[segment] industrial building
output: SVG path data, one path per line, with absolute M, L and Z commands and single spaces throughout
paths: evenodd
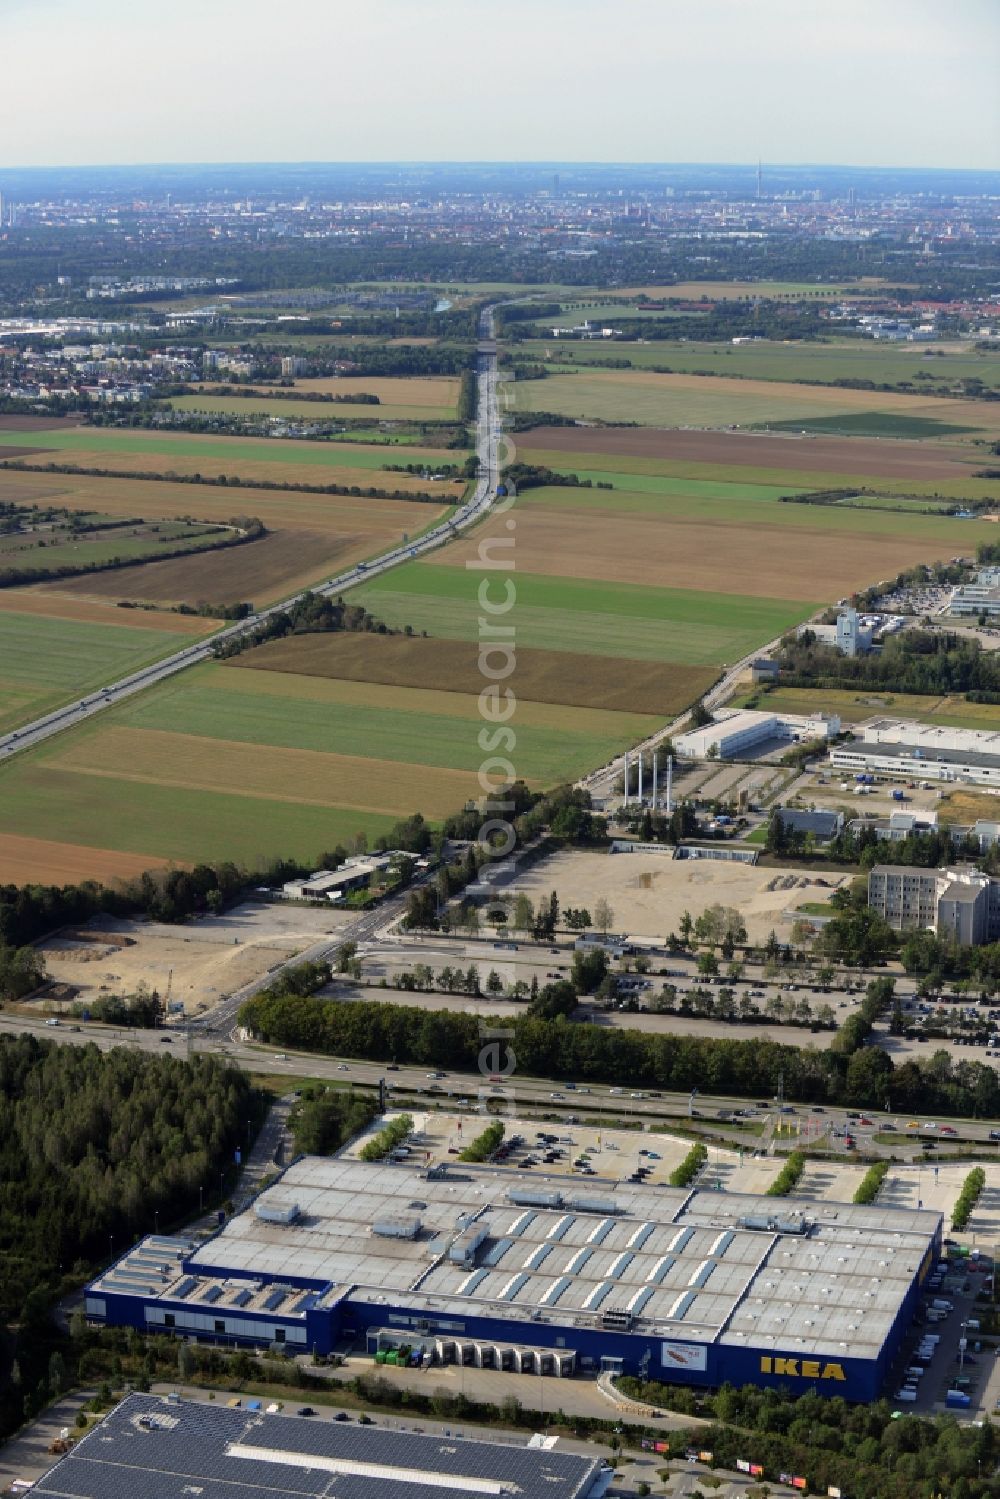
M 783 806 L 776 809 L 775 815 L 786 831 L 795 834 L 811 835 L 817 842 L 828 842 L 840 834 L 843 829 L 845 820 L 842 813 L 829 810 L 810 810 Z
M 280 1413 L 276 1406 L 250 1399 L 237 1409 L 145 1394 L 131 1394 L 82 1438 L 30 1491 L 44 1499 L 175 1499 L 184 1494 L 213 1499 L 260 1499 L 267 1495 L 296 1495 L 308 1499 L 401 1499 L 505 1499 L 602 1499 L 614 1474 L 599 1458 L 565 1452 L 535 1437 L 528 1442 L 495 1442 L 450 1435 L 445 1443 L 439 1434 L 317 1421 Z
M 857 727 L 860 737 L 831 747 L 830 763 L 838 768 L 912 780 L 932 780 L 1000 787 L 1000 732 L 959 729 L 877 717 Z
M 395 852 L 369 856 L 356 856 L 349 858 L 335 871 L 321 870 L 310 876 L 294 879 L 285 883 L 282 888 L 282 894 L 289 899 L 321 900 L 338 901 L 352 891 L 369 888 L 374 878 L 388 871 L 394 862 L 405 856 Z
M 1000 940 L 1000 883 L 971 865 L 934 869 L 903 865 L 876 865 L 869 872 L 868 903 L 897 931 L 928 930 L 966 945 L 975 945 Z
M 823 1202 L 794 1205 L 767 1197 L 621 1182 L 595 1188 L 568 1177 L 525 1177 L 503 1166 L 415 1165 L 304 1157 L 206 1242 L 159 1236 L 144 1239 L 85 1289 L 85 1309 L 92 1321 L 206 1339 L 320 1352 L 351 1345 L 421 1364 L 454 1362 L 562 1377 L 611 1370 L 712 1387 L 726 1381 L 817 1389 L 858 1401 L 875 1399 L 910 1323 L 922 1281 L 941 1243 L 942 1221 L 938 1213 Z M 423 1155 L 417 1135 L 408 1161 Z
M 1000 568 L 988 567 L 979 570 L 976 582 L 959 585 L 954 588 L 948 606 L 948 613 L 954 616 L 964 617 L 985 615 L 992 618 L 1000 613 Z
M 720 713 L 712 724 L 676 736 L 673 741 L 674 753 L 685 758 L 703 759 L 714 753 L 719 759 L 737 759 L 766 745 L 780 745 L 781 741 L 798 742 L 834 738 L 840 731 L 840 719 L 835 716 L 815 715 L 805 716 L 744 710 Z

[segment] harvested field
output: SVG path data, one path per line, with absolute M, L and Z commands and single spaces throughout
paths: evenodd
M 74 598 L 48 589 L 45 584 L 0 591 L 0 612 L 42 616 L 48 618 L 159 631 L 181 635 L 198 635 L 208 633 L 218 628 L 216 620 L 152 609 L 124 609 L 113 603 Z
M 970 464 L 982 464 L 982 458 L 963 449 L 936 443 L 859 438 L 781 436 L 761 434 L 630 428 L 539 427 L 519 436 L 519 456 L 526 461 L 542 461 L 538 450 L 569 455 L 584 468 L 606 468 L 608 458 L 631 457 L 811 473 L 855 473 L 880 477 L 929 481 L 971 478 Z
M 294 379 L 293 386 L 294 391 L 342 396 L 346 399 L 359 394 L 378 395 L 380 403 L 389 406 L 438 408 L 444 414 L 452 413 L 457 405 L 459 382 L 456 378 L 444 376 L 393 377 L 367 376 L 301 377 Z M 207 383 L 199 386 L 197 394 L 189 398 L 195 401 L 201 393 L 214 396 L 223 387 Z M 272 388 L 255 384 L 253 388 L 276 394 L 282 400 L 288 393 L 288 388 Z M 328 413 L 337 403 L 316 403 L 315 409 L 322 414 Z M 252 398 L 239 395 L 235 398 L 247 405 Z M 380 407 L 373 407 L 370 414 L 378 416 Z M 425 343 L 433 343 L 434 339 L 426 339 Z
M 232 456 L 152 454 L 131 455 L 112 450 L 101 452 L 68 449 L 60 450 L 57 461 L 83 469 L 102 469 L 112 477 L 93 476 L 91 482 L 107 485 L 116 479 L 134 484 L 153 484 L 159 481 L 131 477 L 143 474 L 162 474 L 168 483 L 170 477 L 200 475 L 206 479 L 238 477 L 242 482 L 233 488 L 236 496 L 228 501 L 227 514 L 249 502 L 238 498 L 249 493 L 269 494 L 268 490 L 252 491 L 253 483 L 326 485 L 330 484 L 433 497 L 449 501 L 461 496 L 465 481 L 460 479 L 424 480 L 418 475 L 382 471 L 376 468 L 331 464 L 330 469 L 306 468 L 275 462 L 233 460 Z M 47 465 L 54 461 L 51 451 L 38 448 L 26 449 L 20 455 L 6 447 L 0 447 L 0 458 L 18 456 L 31 460 L 30 467 L 52 483 Z M 190 484 L 183 486 L 189 495 L 187 510 L 200 514 L 200 498 L 207 490 L 206 503 L 215 503 L 211 485 Z M 7 497 L 7 484 L 30 482 L 30 475 L 18 470 L 7 474 L 0 465 L 0 495 Z M 64 484 L 85 483 L 87 475 L 64 475 Z M 155 497 L 150 495 L 150 505 L 156 505 Z
M 439 513 L 437 507 L 421 501 L 369 499 L 361 496 L 329 495 L 239 487 L 188 484 L 130 478 L 109 479 L 90 476 L 57 476 L 46 473 L 6 472 L 0 467 L 0 499 L 84 510 L 98 509 L 111 516 L 171 518 L 189 516 L 208 521 L 228 522 L 235 514 L 258 516 L 270 530 L 303 529 L 331 534 L 364 534 L 396 540 L 403 532 L 416 533 Z M 329 482 L 358 483 L 360 488 L 380 484 L 380 476 L 369 470 L 336 470 Z M 453 483 L 427 484 L 422 489 L 435 492 L 442 504 L 455 503 L 465 486 Z M 415 475 L 381 475 L 386 480 L 407 480 L 422 485 Z M 357 473 L 357 480 L 340 477 Z M 398 488 L 394 481 L 385 488 Z
M 417 807 L 434 820 L 450 814 L 481 793 L 476 773 L 351 756 L 202 737 L 155 730 L 115 726 L 102 729 L 66 745 L 48 762 L 56 769 L 84 775 L 216 793 L 231 793 L 250 803 L 256 799 L 409 816 Z
M 38 446 L 5 445 L 0 451 L 4 457 L 16 459 L 28 459 L 44 453 L 48 450 Z
M 1000 429 L 1000 413 L 988 402 L 763 380 L 590 368 L 570 374 L 552 375 L 543 381 L 519 381 L 514 392 L 517 411 L 545 410 L 572 416 L 642 423 L 657 427 L 700 427 L 722 429 L 734 425 L 801 422 L 805 427 L 810 419 L 852 414 L 917 419 L 928 427 L 927 436 L 933 436 L 933 424 L 942 423 L 942 436 L 955 426 L 993 434 Z
M 93 879 L 109 885 L 138 876 L 147 870 L 165 866 L 167 861 L 153 855 L 133 854 L 0 832 L 0 883 L 31 884 L 76 884 L 84 880 Z
M 422 423 L 454 420 L 451 411 L 439 406 L 421 406 L 397 404 L 371 404 L 361 401 L 318 402 L 304 399 L 231 396 L 214 397 L 200 394 L 171 398 L 171 409 L 182 412 L 198 412 L 242 417 L 261 413 L 272 418 L 291 419 L 300 422 L 334 421 L 338 418 L 369 421 Z
M 916 562 L 933 562 L 942 555 L 942 527 L 958 523 L 932 522 L 926 534 L 908 524 L 914 517 L 875 513 L 882 524 L 881 535 L 863 524 L 853 533 L 849 528 L 850 512 L 843 512 L 848 523 L 821 535 L 826 509 L 756 503 L 744 522 L 715 518 L 710 505 L 690 515 L 630 513 L 626 525 L 612 502 L 606 507 L 578 511 L 568 529 L 565 505 L 532 504 L 519 511 L 517 536 L 518 566 L 530 572 L 656 587 L 710 591 L 726 579 L 745 596 L 772 599 L 785 598 L 808 603 L 853 592 Z M 438 563 L 463 568 L 472 565 L 486 537 L 504 537 L 506 522 L 498 517 L 477 529 L 475 538 L 458 541 L 436 556 Z M 965 528 L 945 544 L 968 545 L 972 538 Z M 556 496 L 573 495 L 573 490 L 555 490 Z M 812 524 L 795 524 L 804 513 Z
M 371 536 L 333 536 L 303 531 L 273 531 L 258 540 L 218 551 L 85 576 L 53 586 L 60 592 L 86 597 L 147 600 L 153 602 L 198 604 L 202 602 L 228 604 L 246 601 L 261 605 L 325 577 L 330 572 L 372 552 Z
M 273 672 L 400 686 L 428 691 L 479 694 L 483 686 L 476 644 L 454 640 L 365 635 L 309 635 L 272 643 L 232 659 L 227 666 Z M 518 651 L 515 671 L 506 683 L 518 700 L 615 711 L 669 716 L 681 710 L 710 687 L 715 675 L 711 668 L 617 660 L 604 656 L 526 648 Z

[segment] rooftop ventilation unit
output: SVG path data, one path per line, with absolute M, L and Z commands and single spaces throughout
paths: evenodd
M 255 1204 L 254 1210 L 257 1218 L 265 1222 L 282 1225 L 289 1225 L 296 1221 L 300 1214 L 300 1208 L 298 1202 L 283 1203 L 279 1201 L 269 1201 L 260 1198 Z
M 605 1197 L 585 1196 L 573 1196 L 567 1200 L 566 1207 L 574 1211 L 607 1214 L 616 1214 L 619 1210 L 614 1199 Z
M 506 1193 L 507 1200 L 513 1204 L 518 1206 L 542 1208 L 560 1208 L 563 1204 L 563 1195 L 557 1191 L 550 1191 L 513 1188 Z
M 386 1215 L 375 1219 L 372 1225 L 372 1233 L 377 1236 L 389 1238 L 414 1240 L 418 1235 L 421 1228 L 421 1219 L 416 1215 L 404 1215 Z

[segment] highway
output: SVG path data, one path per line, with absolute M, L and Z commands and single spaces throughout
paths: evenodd
M 493 306 L 481 311 L 477 360 L 477 386 L 476 448 L 481 472 L 472 495 L 448 520 L 443 521 L 415 540 L 395 547 L 370 562 L 360 562 L 345 572 L 313 587 L 312 591 L 332 598 L 426 552 L 432 551 L 481 519 L 495 502 L 498 481 L 500 424 L 497 391 L 497 369 Z M 25 726 L 0 737 L 0 761 L 39 744 L 59 732 L 194 665 L 211 659 L 216 644 L 242 636 L 304 596 L 300 592 L 173 654 L 46 715 Z

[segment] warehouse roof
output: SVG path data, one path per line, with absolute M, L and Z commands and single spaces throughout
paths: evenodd
M 774 1198 L 621 1183 L 597 1196 L 569 1177 L 524 1177 L 504 1168 L 455 1167 L 429 1175 L 410 1166 L 306 1157 L 295 1163 L 257 1205 L 297 1203 L 300 1212 L 291 1222 L 270 1221 L 252 1210 L 235 1217 L 207 1244 L 180 1253 L 150 1290 L 130 1288 L 127 1261 L 96 1282 L 90 1291 L 149 1294 L 164 1302 L 266 1311 L 284 1319 L 347 1298 L 411 1311 L 595 1329 L 608 1312 L 627 1314 L 638 1331 L 696 1342 L 780 1344 L 784 1350 L 870 1357 L 880 1349 L 941 1220 L 937 1213 L 842 1204 L 777 1202 Z M 149 1255 L 145 1241 L 132 1255 Z
M 318 1499 L 334 1492 L 343 1499 L 499 1499 L 516 1494 L 522 1499 L 584 1499 L 607 1486 L 599 1460 L 542 1447 L 442 1436 L 333 1423 L 184 1402 L 172 1405 L 152 1395 L 131 1395 L 79 1442 L 31 1492 L 56 1499 L 171 1499 L 181 1494 L 197 1494 L 202 1499 L 258 1499 L 262 1493 Z

